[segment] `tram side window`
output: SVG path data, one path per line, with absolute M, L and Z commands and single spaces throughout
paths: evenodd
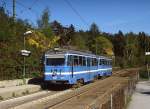
M 110 65 L 112 65 L 112 59 L 110 62 Z
M 92 66 L 97 66 L 97 59 L 96 58 L 92 58 Z
M 82 58 L 83 57 L 79 56 L 79 66 L 82 66 Z
M 107 65 L 107 60 L 104 59 L 104 65 Z
M 92 66 L 94 66 L 94 58 L 92 58 Z
M 102 63 L 102 65 L 105 65 L 105 60 L 103 58 Z
M 99 65 L 102 65 L 102 59 L 99 59 Z
M 104 59 L 101 59 L 101 65 L 104 65 Z
M 79 57 L 78 56 L 74 56 L 74 66 L 78 66 L 79 64 Z
M 99 65 L 98 64 L 98 59 L 95 58 L 95 66 Z
M 111 65 L 111 59 L 109 62 L 109 65 Z
M 90 66 L 90 58 L 87 58 L 87 66 Z
M 72 66 L 73 56 L 72 55 L 68 55 L 67 65 L 70 66 Z
M 86 58 L 84 57 L 82 57 L 82 65 L 85 66 L 86 66 Z
M 105 60 L 105 65 L 108 65 L 108 60 Z

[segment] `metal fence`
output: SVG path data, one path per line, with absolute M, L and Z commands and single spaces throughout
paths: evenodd
M 23 66 L 17 65 L 19 66 L 7 66 L 6 68 L 6 65 L 0 65 L 0 80 L 8 80 L 19 79 L 23 78 Z M 30 78 L 35 77 L 42 76 L 43 72 L 42 74 L 43 70 L 43 67 L 39 66 L 40 67 L 34 66 L 26 66 L 26 69 L 25 78 Z
M 136 83 L 139 78 L 138 76 L 138 72 L 136 73 L 134 74 L 136 75 L 131 76 L 128 78 L 126 78 L 127 80 L 128 81 L 123 84 L 119 84 L 121 85 L 114 87 L 114 89 L 110 90 L 101 96 L 92 103 L 91 102 L 92 106 L 91 104 L 87 109 L 125 109 L 129 102 L 130 102 L 131 98 L 131 96 L 133 93 L 134 92 Z

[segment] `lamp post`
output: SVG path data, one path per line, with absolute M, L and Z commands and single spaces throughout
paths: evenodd
M 26 61 L 26 57 L 30 55 L 31 53 L 31 52 L 26 50 L 25 41 L 25 37 L 30 34 L 32 33 L 32 31 L 28 31 L 24 33 L 23 46 L 23 50 L 21 50 L 21 54 L 23 57 L 23 65 L 24 63 L 23 68 L 23 79 L 24 85 L 26 83 L 25 80 L 25 76 L 26 70 L 25 65 Z
M 149 68 L 148 61 L 146 67 L 147 67 L 148 79 L 150 80 Z M 146 57 L 147 56 L 150 55 L 150 52 L 145 52 Z

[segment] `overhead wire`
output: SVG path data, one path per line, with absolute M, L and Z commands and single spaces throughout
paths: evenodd
M 38 16 L 38 12 L 29 7 L 25 6 L 25 5 L 18 1 L 16 1 L 16 3 L 23 7 L 25 9 L 29 11 L 35 15 L 37 18 Z M 21 10 L 21 13 L 23 13 L 23 10 Z
M 87 22 L 81 15 L 74 7 L 68 0 L 64 0 L 67 4 L 72 10 L 80 19 L 88 28 L 89 26 L 89 24 Z
M 32 7 L 40 0 L 35 0 L 31 5 L 29 8 L 30 9 L 34 8 Z

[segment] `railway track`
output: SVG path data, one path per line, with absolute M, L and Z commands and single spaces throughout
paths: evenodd
M 112 77 L 108 78 L 99 82 L 98 83 L 93 85 L 92 88 L 89 88 L 85 90 L 86 91 L 80 93 L 75 96 L 72 96 L 72 97 L 65 100 L 61 102 L 56 104 L 57 105 L 52 105 L 48 107 L 45 108 L 47 109 L 68 109 L 66 108 L 71 109 L 87 109 L 89 106 L 89 104 L 100 96 L 104 94 L 107 91 L 111 89 L 116 85 L 119 85 L 117 84 L 118 82 L 121 83 L 118 81 L 122 81 L 122 80 L 116 77 Z M 108 81 L 110 82 L 105 82 Z
M 0 102 L 0 107 L 2 106 L 5 107 L 1 109 L 63 109 L 67 108 L 74 109 L 78 109 L 85 108 L 93 101 L 99 96 L 103 95 L 106 91 L 111 90 L 114 86 L 118 85 L 118 83 L 123 79 L 115 76 L 118 75 L 123 71 L 121 70 L 122 71 L 117 71 L 113 72 L 113 76 L 94 82 L 76 89 L 75 90 L 69 89 L 62 91 L 50 91 L 42 95 L 37 94 L 38 96 L 31 97 L 33 96 L 27 97 L 25 96 L 24 100 L 22 101 L 20 101 L 24 98 L 17 99 L 16 97 L 17 100 L 13 99 L 12 100 L 11 102 L 8 102 L 2 105 L 2 102 Z M 2 101 L 5 102 L 7 101 Z

